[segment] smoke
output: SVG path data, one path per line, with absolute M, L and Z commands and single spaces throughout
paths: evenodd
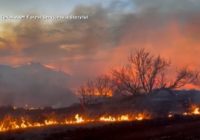
M 122 65 L 127 62 L 127 57 L 130 52 L 136 48 L 144 47 L 155 53 L 170 59 L 175 68 L 184 65 L 191 65 L 194 67 L 199 68 L 200 64 L 198 60 L 200 49 L 200 30 L 199 26 L 200 22 L 199 14 L 200 10 L 200 2 L 196 0 L 124 0 L 109 1 L 106 5 L 101 4 L 101 2 L 97 0 L 95 5 L 78 5 L 71 11 L 70 15 L 89 15 L 89 20 L 73 20 L 65 22 L 61 22 L 45 23 L 41 21 L 21 21 L 18 23 L 7 23 L 1 24 L 0 37 L 0 61 L 2 64 L 19 65 L 32 61 L 50 65 L 70 73 L 72 77 L 69 83 L 70 87 L 76 87 L 84 81 L 97 75 L 107 72 L 110 68 Z M 32 12 L 36 11 L 28 11 L 28 13 Z
M 17 67 L 12 67 L 4 65 L 0 65 L 0 105 L 11 105 L 23 107 L 27 105 L 30 107 L 41 107 L 48 106 L 57 107 L 68 106 L 77 101 L 77 99 L 70 89 L 68 88 L 69 84 L 70 76 L 64 73 L 50 69 L 38 63 L 29 63 L 31 64 L 27 64 Z

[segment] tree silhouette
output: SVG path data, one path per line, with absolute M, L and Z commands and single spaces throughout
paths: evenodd
M 159 88 L 159 83 L 158 85 L 159 77 L 161 77 L 165 74 L 166 70 L 170 65 L 170 63 L 166 60 L 162 58 L 159 56 L 152 55 L 152 54 L 144 49 L 138 49 L 140 50 L 136 50 L 136 52 L 130 54 L 129 60 L 131 68 L 135 71 L 138 82 L 141 84 L 141 88 L 147 93 L 151 93 L 153 89 Z
M 81 86 L 78 90 L 78 95 L 81 103 L 84 104 L 92 104 L 100 101 L 104 99 L 112 96 L 113 92 L 112 83 L 110 77 L 107 75 L 102 75 L 93 80 L 88 80 L 88 82 L 84 85 Z
M 148 94 L 152 93 L 156 90 L 161 89 L 167 89 L 169 90 L 178 89 L 188 84 L 193 84 L 198 83 L 199 79 L 199 71 L 189 69 L 185 67 L 180 69 L 176 72 L 176 77 L 170 80 L 167 76 L 168 72 L 167 70 L 170 66 L 170 62 L 163 58 L 158 55 L 153 55 L 148 51 L 143 48 L 137 50 L 130 54 L 128 60 L 128 64 L 118 69 L 113 69 L 110 75 L 111 76 L 105 75 L 100 76 L 93 80 L 89 80 L 86 84 L 82 86 L 78 89 L 78 93 L 81 103 L 86 104 L 90 104 L 95 103 L 101 100 L 103 100 L 109 97 L 109 98 L 118 93 L 122 95 L 129 95 Z

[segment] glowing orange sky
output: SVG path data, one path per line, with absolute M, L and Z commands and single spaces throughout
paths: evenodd
M 167 59 L 171 60 L 174 69 L 181 66 L 188 66 L 194 68 L 200 68 L 199 53 L 200 55 L 200 29 L 199 27 L 200 21 L 198 8 L 195 7 L 199 2 L 194 3 L 183 0 L 182 1 L 178 0 L 166 2 L 157 2 L 156 0 L 152 0 L 152 4 L 146 1 L 129 0 L 129 3 L 134 3 L 137 7 L 132 9 L 130 13 L 127 13 L 127 10 L 117 11 L 116 7 L 112 7 L 106 8 L 100 5 L 81 6 L 72 10 L 72 14 L 84 12 L 89 13 L 93 13 L 87 22 L 74 21 L 66 23 L 60 23 L 46 24 L 38 22 L 22 21 L 15 24 L 10 23 L 0 24 L 0 63 L 15 66 L 30 62 L 30 61 L 39 62 L 49 67 L 64 71 L 74 76 L 73 84 L 79 84 L 89 78 L 95 77 L 97 75 L 108 72 L 111 68 L 123 65 L 128 62 L 127 61 L 128 54 L 136 48 L 146 48 L 155 54 L 159 54 Z M 177 5 L 181 5 L 185 8 L 181 8 Z M 113 14 L 112 18 L 109 17 Z

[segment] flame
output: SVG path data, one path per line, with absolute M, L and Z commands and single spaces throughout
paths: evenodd
M 191 109 L 192 107 L 192 114 L 195 115 L 200 115 L 200 110 L 198 106 L 194 105 L 192 105 Z
M 178 113 L 180 114 L 178 115 L 186 116 L 199 115 L 200 115 L 200 107 L 199 109 L 198 105 L 191 105 L 191 106 L 187 112 Z M 168 118 L 170 118 L 174 116 L 174 114 L 173 113 L 169 113 L 168 116 Z
M 58 124 L 58 122 L 54 120 L 46 120 L 44 121 L 45 125 L 49 126 L 47 125 L 54 125 Z
M 168 118 L 172 118 L 173 116 L 174 115 L 170 113 L 169 115 L 168 113 Z
M 111 116 L 105 117 L 106 116 L 102 116 L 102 118 L 101 116 L 99 120 L 101 121 L 110 122 L 115 122 L 116 120 L 116 118 Z
M 84 121 L 84 119 L 80 116 L 78 115 L 80 114 L 77 114 L 75 115 L 76 123 L 83 123 Z
M 99 121 L 100 119 L 100 121 L 111 122 L 127 121 L 141 121 L 145 119 L 150 119 L 150 116 L 146 113 L 140 113 L 136 115 L 129 115 L 127 114 L 116 117 L 112 116 L 104 116 L 100 117 Z
M 113 91 L 110 89 L 105 89 L 107 88 L 103 89 L 106 91 L 102 93 L 97 90 L 99 89 L 95 89 L 94 96 L 99 96 L 112 97 L 113 95 Z
M 121 121 L 129 121 L 129 116 L 127 115 L 121 115 L 120 118 Z
M 124 114 L 126 115 L 117 116 L 119 117 L 109 116 L 103 116 L 98 119 L 101 121 L 107 122 L 111 122 L 124 121 L 128 121 L 132 120 L 130 119 L 128 114 Z
M 79 114 L 75 114 L 73 118 L 69 119 L 70 118 L 62 120 L 55 119 L 49 118 L 51 119 L 45 119 L 45 120 L 40 122 L 34 121 L 27 117 L 18 117 L 5 116 L 0 123 L 0 132 L 8 131 L 12 130 L 29 128 L 38 127 L 50 126 L 57 125 L 72 125 L 85 123 L 96 122 L 113 122 L 132 121 L 141 121 L 141 120 L 149 118 L 146 114 L 142 113 L 141 113 L 137 115 L 136 116 L 127 114 L 118 115 L 118 116 L 107 115 L 103 115 L 94 119 L 90 119 Z
M 0 120 L 0 132 L 8 131 L 13 130 L 19 129 L 23 129 L 35 127 L 53 126 L 56 125 L 72 125 L 95 122 L 112 122 L 133 121 L 140 121 L 150 119 L 153 117 L 147 112 L 139 112 L 141 113 L 136 113 L 130 114 L 132 113 L 126 114 L 116 115 L 112 115 L 106 114 L 108 115 L 102 115 L 98 117 L 90 118 L 87 117 L 79 114 L 75 114 L 73 117 L 67 118 L 63 118 L 63 120 L 58 119 L 54 118 L 45 119 L 42 121 L 37 121 L 33 120 L 28 117 L 22 116 L 24 117 L 18 117 L 6 116 Z M 186 116 L 189 115 L 200 115 L 200 109 L 197 105 L 193 105 L 189 108 L 191 109 L 187 112 L 180 113 L 180 115 Z M 169 118 L 170 118 L 174 116 L 173 112 L 169 112 L 168 116 L 165 116 Z
M 141 121 L 145 118 L 145 115 L 140 113 L 141 114 L 138 114 L 135 118 L 136 120 Z

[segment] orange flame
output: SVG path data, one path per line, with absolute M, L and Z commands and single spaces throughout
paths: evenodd
M 111 116 L 103 116 L 99 118 L 100 121 L 109 122 L 123 121 L 129 121 L 132 119 L 129 119 L 129 115 L 125 114 L 127 115 L 122 115 L 117 117 Z
M 196 115 L 200 115 L 200 110 L 198 106 L 194 105 L 193 104 L 191 108 L 192 110 L 191 114 Z
M 140 121 L 144 119 L 144 118 L 143 114 L 137 114 L 139 115 L 134 118 L 139 121 Z
M 144 114 L 141 113 L 135 116 L 126 114 L 115 116 L 107 115 L 109 116 L 103 115 L 98 118 L 94 119 L 87 119 L 82 116 L 78 114 L 75 114 L 73 119 L 65 119 L 64 121 L 60 121 L 55 119 L 47 119 L 42 122 L 36 122 L 32 121 L 28 118 L 23 117 L 19 118 L 15 118 L 10 116 L 6 116 L 1 122 L 0 120 L 0 132 L 8 131 L 10 130 L 23 129 L 27 128 L 40 127 L 56 125 L 72 125 L 85 123 L 96 122 L 117 122 L 128 121 L 132 121 L 137 120 L 135 121 L 140 121 L 144 119 L 149 119 L 149 116 L 147 116 Z

